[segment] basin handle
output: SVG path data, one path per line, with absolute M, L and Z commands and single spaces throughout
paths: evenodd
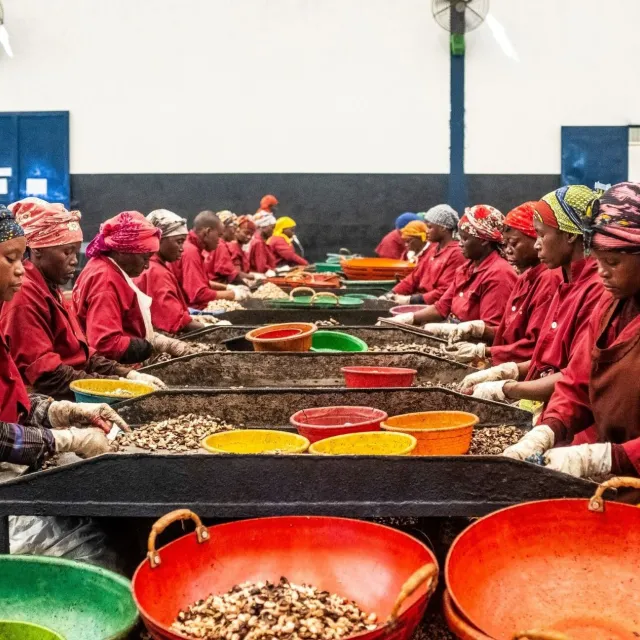
M 427 564 L 417 570 L 403 585 L 387 621 L 387 625 L 394 625 L 397 621 L 400 609 L 406 600 L 420 587 L 429 580 L 428 593 L 429 597 L 434 592 L 437 585 L 438 577 L 438 567 L 434 564 Z
M 294 294 L 302 292 L 310 293 L 312 297 L 316 295 L 316 291 L 313 289 L 309 287 L 297 287 L 292 290 L 289 295 L 289 300 L 293 300 L 295 296 Z
M 318 298 L 323 297 L 331 298 L 336 300 L 337 304 L 337 306 L 340 306 L 340 298 L 335 294 L 331 292 L 328 292 L 324 291 L 326 292 L 321 292 L 315 293 L 310 302 L 311 305 L 315 305 L 314 304 Z
M 562 633 L 551 631 L 531 630 L 529 631 L 521 632 L 514 635 L 513 640 L 571 640 L 568 636 Z
M 195 513 L 188 509 L 179 509 L 166 514 L 156 521 L 152 527 L 148 540 L 148 551 L 147 556 L 151 569 L 155 568 L 161 564 L 160 552 L 156 550 L 156 538 L 170 525 L 175 522 L 189 519 L 193 520 L 196 525 L 195 531 L 199 544 L 209 540 L 209 533 L 207 529 L 202 523 L 200 519 Z
M 615 489 L 625 487 L 640 489 L 640 479 L 631 477 L 615 477 L 600 484 L 596 491 L 596 492 L 589 502 L 588 510 L 595 512 L 604 512 L 604 503 L 603 494 L 608 489 Z

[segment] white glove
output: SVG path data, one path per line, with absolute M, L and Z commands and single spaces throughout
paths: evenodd
M 449 334 L 449 342 L 453 343 L 474 338 L 482 338 L 485 330 L 485 322 L 480 320 L 463 322 L 455 326 L 455 330 Z
M 390 320 L 401 324 L 414 325 L 414 313 L 405 313 L 401 314 L 392 317 Z
M 502 455 L 513 459 L 524 461 L 530 456 L 538 454 L 542 454 L 553 447 L 555 443 L 555 435 L 551 428 L 546 425 L 540 425 L 535 427 L 524 436 L 515 444 L 507 448 Z
M 457 325 L 449 323 L 427 323 L 422 328 L 433 336 L 443 338 L 448 338 L 454 331 Z
M 112 407 L 105 403 L 76 403 L 68 401 L 53 401 L 49 407 L 48 412 L 48 419 L 54 429 L 63 429 L 75 425 L 84 425 L 98 427 L 108 434 L 114 423 L 124 431 L 129 431 L 128 425 L 117 413 Z
M 163 381 L 156 377 L 148 374 L 142 373 L 136 370 L 131 370 L 127 375 L 125 379 L 139 382 L 148 384 L 157 390 L 166 389 L 167 385 Z
M 265 274 L 266 278 L 273 278 L 276 276 L 276 272 L 272 270 L 267 270 L 267 271 Z
M 395 300 L 395 294 L 391 291 L 378 297 L 379 300 L 384 300 L 388 301 Z
M 612 461 L 611 443 L 599 443 L 595 444 L 585 444 L 574 446 L 564 447 L 548 450 L 544 456 L 547 468 L 559 471 L 573 476 L 587 478 L 601 478 L 611 473 Z
M 54 430 L 52 432 L 57 453 L 73 452 L 81 458 L 89 458 L 112 451 L 111 446 L 104 433 L 101 429 L 93 427 L 89 428 L 79 429 L 72 427 L 68 429 Z
M 242 285 L 228 285 L 228 290 L 231 290 L 234 294 L 234 301 L 242 301 L 248 299 L 251 295 L 249 288 Z
M 497 381 L 490 381 L 481 383 L 475 386 L 473 392 L 472 397 L 499 402 L 507 402 L 507 399 L 504 393 L 503 386 L 510 381 L 504 380 Z
M 253 272 L 251 272 L 250 275 L 253 278 L 257 281 L 262 281 L 266 280 L 266 276 L 264 274 Z
M 166 353 L 173 357 L 180 357 L 192 353 L 193 351 L 191 347 L 188 343 L 156 333 L 152 341 L 152 344 L 155 350 L 161 353 Z
M 444 356 L 462 363 L 468 363 L 486 359 L 486 345 L 483 343 L 477 343 L 459 342 L 455 344 L 442 345 L 441 350 Z
M 394 302 L 399 305 L 406 305 L 410 304 L 411 298 L 411 296 L 407 295 L 394 295 L 393 298 Z
M 499 380 L 517 380 L 519 374 L 516 362 L 508 362 L 467 375 L 462 381 L 460 387 L 460 391 L 467 391 L 473 389 L 474 386 L 483 382 Z

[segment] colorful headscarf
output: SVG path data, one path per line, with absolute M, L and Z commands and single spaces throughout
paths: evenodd
M 458 229 L 479 239 L 499 243 L 503 243 L 503 232 L 504 216 L 499 210 L 489 205 L 475 205 L 475 206 L 467 208 L 458 225 Z
M 0 243 L 6 242 L 14 238 L 25 236 L 24 231 L 20 225 L 16 222 L 13 213 L 5 205 L 0 205 Z
M 125 211 L 102 223 L 99 234 L 89 244 L 85 254 L 90 258 L 113 251 L 133 254 L 154 253 L 159 250 L 161 231 L 148 221 L 139 211 Z
M 279 204 L 279 203 L 276 197 L 270 194 L 263 196 L 260 202 L 260 210 L 265 211 L 272 213 L 272 209 Z
M 217 216 L 223 224 L 225 226 L 230 226 L 234 224 L 237 224 L 238 220 L 238 216 L 232 212 L 228 210 L 224 210 L 216 213 Z
M 596 249 L 634 253 L 640 253 L 640 183 L 624 182 L 615 185 L 606 191 L 593 205 L 593 217 L 590 226 L 590 232 L 593 236 L 593 245 Z
M 285 229 L 296 227 L 296 222 L 292 218 L 288 217 L 282 217 L 277 219 L 275 227 L 273 234 L 274 237 L 281 237 L 290 244 L 294 241 L 290 238 L 284 233 Z
M 592 205 L 598 196 L 597 192 L 583 185 L 569 185 L 561 188 L 544 196 L 541 200 L 535 203 L 535 219 L 546 225 L 564 232 L 576 235 L 583 235 L 585 227 L 585 217 L 590 217 L 592 213 Z
M 438 204 L 431 208 L 425 213 L 419 213 L 418 216 L 428 223 L 441 226 L 448 229 L 453 230 L 457 229 L 459 218 L 457 212 L 447 204 Z
M 61 203 L 50 203 L 37 197 L 29 197 L 11 204 L 9 208 L 22 228 L 27 239 L 27 245 L 32 249 L 59 246 L 83 241 L 83 234 L 79 223 L 81 216 L 80 211 L 68 211 Z
M 536 212 L 535 206 L 537 202 L 530 201 L 522 204 L 514 208 L 505 216 L 504 223 L 504 227 L 509 227 L 522 233 L 535 239 L 537 236 L 533 223 L 534 216 Z
M 266 210 L 261 210 L 253 216 L 253 221 L 258 229 L 262 229 L 276 224 L 276 219 L 273 214 Z
M 151 224 L 162 232 L 162 238 L 188 235 L 187 219 L 181 217 L 175 213 L 165 209 L 157 209 L 148 214 L 146 218 Z
M 402 230 L 409 222 L 418 220 L 420 219 L 417 214 L 410 212 L 405 212 L 396 218 L 395 225 L 396 230 Z
M 412 221 L 405 226 L 401 231 L 401 235 L 403 239 L 408 239 L 414 237 L 418 237 L 424 242 L 426 242 L 428 233 L 428 229 L 425 223 L 421 221 L 417 220 L 418 221 Z
M 252 232 L 256 232 L 256 226 L 251 216 L 247 215 L 243 215 L 238 218 L 238 224 L 239 228 L 244 228 Z

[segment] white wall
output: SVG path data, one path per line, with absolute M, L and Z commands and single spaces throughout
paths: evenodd
M 71 173 L 339 172 L 447 173 L 449 132 L 449 68 L 447 35 L 432 21 L 428 0 L 3 0 L 15 58 L 0 54 L 0 110 L 69 110 L 71 114 Z
M 466 71 L 466 168 L 467 173 L 559 174 L 561 160 L 560 129 L 561 125 L 624 125 L 640 123 L 640 0 L 491 0 L 491 13 L 503 25 L 520 61 L 514 61 L 505 55 L 486 23 L 468 36 Z

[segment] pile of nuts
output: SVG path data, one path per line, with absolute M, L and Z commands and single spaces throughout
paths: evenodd
M 134 393 L 132 391 L 125 389 L 121 388 L 117 388 L 109 392 L 110 395 L 125 398 L 130 398 L 134 397 Z
M 222 431 L 227 431 L 238 428 L 221 420 L 208 415 L 187 414 L 174 418 L 150 423 L 119 435 L 115 442 L 118 450 L 122 450 L 126 447 L 135 447 L 152 451 L 161 450 L 180 452 L 199 449 L 201 441 L 208 435 Z
M 469 455 L 501 455 L 508 447 L 517 443 L 527 432 L 523 429 L 514 426 L 502 425 L 497 427 L 488 427 L 474 430 L 469 451 Z
M 366 614 L 354 603 L 334 594 L 310 586 L 293 584 L 283 577 L 277 585 L 269 582 L 245 583 L 235 586 L 227 593 L 220 595 L 212 595 L 179 612 L 177 619 L 172 625 L 172 629 L 194 638 L 238 640 L 256 640 L 260 638 L 285 638 L 289 640 L 335 640 L 378 628 L 376 613 Z
M 324 327 L 341 326 L 341 323 L 333 318 L 328 319 L 330 320 L 323 320 L 315 321 L 314 324 L 318 327 Z
M 417 342 L 411 343 L 399 342 L 397 343 L 390 343 L 383 346 L 374 346 L 369 349 L 370 352 L 388 352 L 392 351 L 397 352 L 419 352 L 428 355 L 433 355 L 441 357 L 443 355 L 438 347 L 430 346 L 426 344 Z
M 243 310 L 245 309 L 239 302 L 230 300 L 220 300 L 216 299 L 209 302 L 206 307 L 205 311 L 218 311 L 222 310 L 226 312 L 236 310 Z
M 255 291 L 251 294 L 251 298 L 260 300 L 275 299 L 284 299 L 289 298 L 289 295 L 276 285 L 269 282 L 263 284 Z

